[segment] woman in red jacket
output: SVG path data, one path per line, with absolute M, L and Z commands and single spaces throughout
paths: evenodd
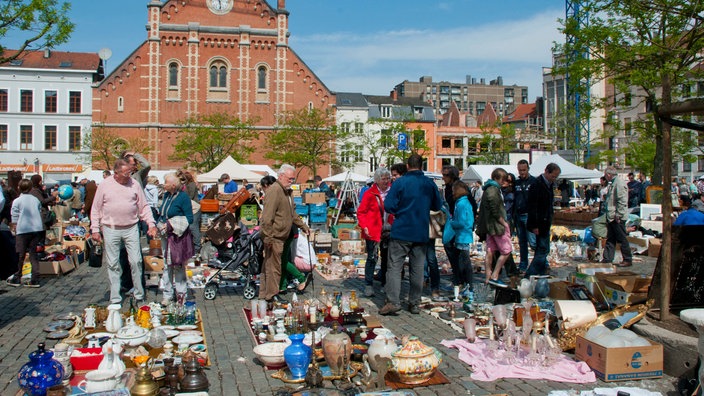
M 384 200 L 390 188 L 391 174 L 387 168 L 378 168 L 373 175 L 374 183 L 364 194 L 357 212 L 358 223 L 362 231 L 362 236 L 365 240 L 367 253 L 365 269 L 365 285 L 364 296 L 369 297 L 374 296 L 373 287 L 374 272 L 378 256 L 377 252 L 380 248 L 381 256 L 381 263 L 382 287 L 385 282 L 385 275 L 388 256 L 388 242 L 390 226 L 393 221 L 393 215 L 384 212 Z

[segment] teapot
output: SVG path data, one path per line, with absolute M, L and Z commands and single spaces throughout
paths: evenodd
M 137 373 L 136 377 L 136 381 L 130 390 L 131 395 L 138 396 L 156 396 L 159 391 L 159 386 L 153 378 L 149 369 L 146 365 L 141 367 Z
M 118 304 L 110 304 L 107 308 L 109 312 L 108 317 L 105 323 L 105 327 L 108 332 L 115 333 L 123 326 L 123 323 L 120 311 L 122 305 Z

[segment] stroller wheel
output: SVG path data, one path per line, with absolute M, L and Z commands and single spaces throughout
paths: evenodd
M 210 283 L 205 286 L 203 293 L 204 298 L 207 300 L 214 300 L 216 297 L 218 289 L 218 285 L 214 283 Z
M 250 300 L 256 297 L 256 286 L 252 283 L 248 283 L 248 285 L 244 288 L 243 292 L 245 299 Z

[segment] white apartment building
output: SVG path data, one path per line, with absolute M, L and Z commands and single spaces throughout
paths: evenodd
M 83 172 L 85 166 L 90 164 L 91 153 L 83 144 L 85 134 L 90 131 L 92 120 L 92 84 L 102 78 L 103 70 L 102 62 L 97 53 L 76 53 L 45 50 L 26 52 L 14 60 L 0 65 L 0 176 L 11 170 L 19 170 L 25 173 L 39 173 L 56 180 L 70 180 L 72 174 Z

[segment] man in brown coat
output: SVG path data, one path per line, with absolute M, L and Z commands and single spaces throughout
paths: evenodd
M 260 221 L 260 226 L 264 248 L 264 261 L 260 285 L 259 298 L 272 302 L 288 303 L 279 296 L 279 285 L 282 272 L 281 262 L 284 244 L 291 233 L 293 223 L 301 229 L 305 234 L 309 234 L 309 228 L 295 212 L 295 205 L 291 193 L 290 187 L 295 181 L 295 167 L 284 163 L 277 172 L 278 179 L 266 191 L 266 199 Z

